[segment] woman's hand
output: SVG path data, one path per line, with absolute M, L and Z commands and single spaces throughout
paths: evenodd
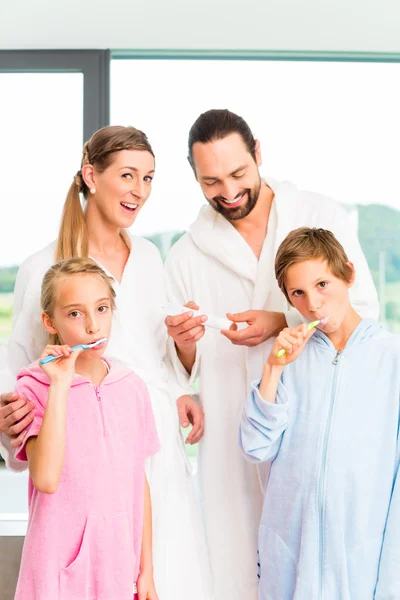
M 270 354 L 267 360 L 267 363 L 272 366 L 284 366 L 292 362 L 298 358 L 303 351 L 307 342 L 317 330 L 314 328 L 310 331 L 308 331 L 307 324 L 303 324 L 293 328 L 286 328 L 281 331 L 275 341 Z M 285 354 L 279 357 L 276 356 L 282 348 L 286 350 Z
M 35 404 L 16 394 L 12 392 L 0 395 L 0 433 L 4 433 L 10 440 L 11 447 L 16 448 L 21 444 L 26 434 L 26 430 L 34 418 L 34 410 Z
M 72 351 L 70 346 L 66 345 L 47 345 L 41 355 L 39 365 L 49 378 L 51 383 L 61 383 L 70 386 L 75 374 L 75 363 L 77 358 L 83 350 L 82 348 Z M 42 365 L 40 362 L 44 358 L 50 356 L 60 356 L 60 358 Z
M 188 435 L 185 443 L 189 444 L 194 444 L 200 441 L 204 433 L 204 412 L 200 405 L 189 395 L 183 395 L 177 401 L 177 407 L 181 425 L 184 428 L 188 427 L 190 423 L 192 425 L 192 429 Z

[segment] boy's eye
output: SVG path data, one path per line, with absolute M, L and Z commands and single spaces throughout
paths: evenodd
M 326 281 L 322 281 L 318 283 L 318 286 L 321 288 L 325 288 L 327 286 L 327 282 Z
M 69 316 L 73 317 L 71 318 L 76 318 L 78 317 L 80 313 L 77 311 L 71 311 L 70 315 Z
M 295 290 L 292 295 L 295 296 L 299 296 L 303 294 L 303 291 L 299 290 Z
M 108 310 L 108 306 L 104 305 L 103 305 L 98 308 L 98 310 L 101 314 L 102 313 L 106 312 Z

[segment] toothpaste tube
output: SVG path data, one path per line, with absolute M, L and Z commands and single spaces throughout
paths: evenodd
M 201 316 L 205 314 L 199 310 L 193 310 L 193 309 L 170 302 L 169 302 L 162 306 L 164 313 L 169 316 L 175 316 L 182 313 L 187 312 L 193 312 L 194 317 Z M 224 329 L 225 330 L 229 329 L 233 322 L 225 318 L 206 314 L 208 320 L 203 323 L 204 326 L 214 328 L 220 330 Z

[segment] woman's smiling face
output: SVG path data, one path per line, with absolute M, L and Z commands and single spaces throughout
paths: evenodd
M 94 166 L 91 173 L 92 181 L 88 182 L 90 187 L 94 187 L 96 192 L 88 195 L 88 203 L 93 203 L 95 209 L 107 223 L 116 227 L 125 229 L 132 225 L 151 192 L 152 181 L 154 176 L 155 164 L 154 158 L 150 152 L 134 150 L 123 150 L 114 153 L 112 163 L 102 172 L 97 171 Z

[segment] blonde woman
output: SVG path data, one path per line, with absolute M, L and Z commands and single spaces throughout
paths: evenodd
M 153 504 L 153 545 L 155 581 L 160 600 L 185 600 L 190 592 L 191 600 L 208 600 L 212 598 L 209 586 L 208 562 L 202 526 L 196 503 L 190 469 L 180 431 L 177 404 L 183 420 L 195 421 L 189 442 L 196 443 L 203 433 L 203 418 L 198 406 L 178 385 L 166 356 L 167 337 L 160 307 L 165 299 L 163 267 L 159 252 L 151 242 L 127 232 L 149 197 L 155 168 L 154 154 L 146 136 L 135 128 L 108 126 L 96 132 L 84 146 L 80 170 L 76 173 L 66 199 L 58 240 L 27 259 L 20 267 L 15 288 L 13 331 L 7 347 L 3 352 L 1 386 L 0 431 L 13 438 L 11 441 L 2 434 L 2 443 L 10 449 L 18 445 L 31 418 L 29 402 L 5 392 L 13 389 L 18 371 L 38 358 L 46 342 L 40 320 L 40 282 L 47 270 L 54 262 L 72 257 L 91 257 L 113 278 L 116 295 L 116 308 L 108 351 L 110 358 L 123 362 L 144 380 L 149 390 L 162 451 L 149 459 L 147 472 Z M 10 468 L 18 468 L 11 450 L 6 458 Z M 131 456 L 120 456 L 129 470 Z M 80 193 L 85 201 L 82 208 Z

